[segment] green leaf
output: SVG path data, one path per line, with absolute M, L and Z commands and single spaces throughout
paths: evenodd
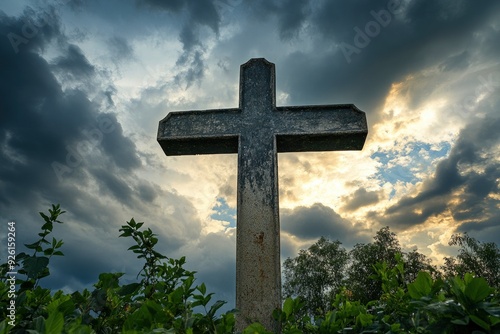
M 51 222 L 50 218 L 42 212 L 39 212 L 39 213 L 46 223 L 50 224 Z M 42 228 L 43 230 L 43 227 Z
M 421 271 L 418 275 L 416 279 L 413 283 L 408 284 L 408 292 L 412 298 L 418 300 L 423 297 L 428 296 L 431 292 L 433 283 L 432 278 L 429 273 Z
M 37 318 L 33 319 L 33 326 L 35 330 L 36 333 L 42 333 L 44 332 L 44 328 L 45 320 L 42 316 L 38 316 Z
M 47 257 L 37 257 L 34 256 L 24 259 L 23 264 L 25 270 L 26 270 L 28 278 L 37 278 L 44 272 L 47 267 L 49 260 Z
M 53 230 L 53 226 L 52 222 L 48 222 L 43 225 L 42 226 L 42 230 L 46 230 L 51 232 Z
M 7 323 L 7 320 L 9 319 L 5 319 L 1 322 L 0 323 L 0 334 L 8 334 L 9 332 L 13 327 Z
M 362 327 L 366 327 L 372 324 L 373 322 L 373 315 L 364 313 L 360 313 L 357 317 L 362 326 Z
M 75 305 L 72 299 L 65 301 L 59 305 L 58 310 L 59 311 L 64 315 L 70 316 L 75 310 Z
M 137 291 L 137 289 L 142 285 L 139 283 L 133 283 L 126 285 L 122 286 L 118 292 L 118 295 L 122 296 L 131 294 Z
M 481 301 L 486 298 L 490 294 L 492 290 L 489 286 L 485 279 L 481 277 L 477 277 L 470 280 L 470 282 L 466 285 L 464 293 L 466 297 L 472 301 L 473 303 L 477 303 Z
M 173 302 L 174 303 L 181 303 L 183 299 L 183 288 L 181 287 L 179 287 L 176 289 L 171 293 L 170 293 L 168 297 L 169 301 Z
M 489 331 L 490 329 L 490 325 L 486 322 L 480 318 L 474 315 L 470 315 L 470 319 L 478 325 L 485 329 Z
M 203 283 L 197 287 L 198 291 L 202 294 L 204 295 L 206 292 L 206 285 Z
M 121 237 L 128 237 L 132 235 L 131 231 L 123 229 L 120 229 L 120 231 L 124 231 L 118 236 Z
M 266 329 L 259 323 L 253 323 L 243 330 L 243 334 L 273 334 L 270 332 L 266 331 Z
M 283 312 L 285 313 L 286 317 L 287 318 L 292 314 L 293 310 L 294 303 L 292 298 L 287 298 L 284 303 L 283 308 Z
M 64 326 L 64 318 L 62 313 L 58 312 L 56 312 L 49 314 L 49 315 L 45 322 L 45 333 L 55 334 L 59 334 L 63 332 L 62 331 Z
M 99 274 L 99 282 L 96 284 L 100 287 L 104 289 L 115 288 L 119 286 L 118 282 L 120 277 L 123 276 L 123 273 L 103 273 Z
M 472 274 L 470 273 L 466 273 L 464 276 L 464 280 L 465 284 L 466 284 L 470 283 L 473 279 L 474 278 Z
M 39 236 L 43 237 L 42 238 L 42 239 L 38 241 L 41 243 L 46 244 L 50 244 L 45 238 L 45 236 L 49 234 L 49 232 L 44 232 L 46 233 L 39 233 Z
M 401 324 L 399 323 L 394 323 L 396 324 L 392 324 L 391 327 L 391 331 L 394 332 L 398 332 L 401 326 Z
M 214 317 L 217 310 L 227 303 L 224 301 L 218 300 L 217 302 L 212 305 L 208 313 L 209 318 L 210 317 Z
M 34 242 L 36 243 L 29 244 L 25 244 L 23 245 L 29 249 L 37 249 L 39 246 L 39 242 Z
M 500 317 L 490 316 L 489 315 L 490 324 L 491 322 L 492 326 L 494 326 L 498 324 L 500 324 Z
M 451 323 L 459 325 L 463 325 L 464 326 L 469 324 L 469 317 L 465 316 L 467 317 L 460 319 L 455 319 L 451 320 Z

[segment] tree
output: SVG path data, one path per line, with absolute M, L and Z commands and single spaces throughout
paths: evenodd
M 351 262 L 348 270 L 347 285 L 352 292 L 352 299 L 359 300 L 364 303 L 380 298 L 383 292 L 381 282 L 373 279 L 372 277 L 375 273 L 373 266 L 379 262 L 387 262 L 389 268 L 396 266 L 396 254 L 401 252 L 401 248 L 397 239 L 396 234 L 390 231 L 389 227 L 384 227 L 375 234 L 375 243 L 363 244 L 356 244 L 350 254 Z
M 430 264 L 430 260 L 424 255 L 415 250 L 408 253 L 403 252 L 395 233 L 390 231 L 390 227 L 384 227 L 377 232 L 374 238 L 374 243 L 364 244 L 357 244 L 350 253 L 350 264 L 347 277 L 347 286 L 352 292 L 352 300 L 359 300 L 363 303 L 379 299 L 383 293 L 382 282 L 373 278 L 375 274 L 374 264 L 385 262 L 388 269 L 394 268 L 397 264 L 396 254 L 401 254 L 404 265 L 404 276 L 401 283 L 412 283 L 417 276 L 419 271 L 425 270 L 430 272 L 437 276 L 437 270 Z
M 284 262 L 283 269 L 284 278 L 283 287 L 283 293 L 285 297 L 302 297 L 305 303 L 305 308 L 308 315 L 317 317 L 322 316 L 328 311 L 332 309 L 332 302 L 337 294 L 345 287 L 345 294 L 352 300 L 359 301 L 364 304 L 380 298 L 384 292 L 382 288 L 382 283 L 378 278 L 374 265 L 384 262 L 388 271 L 396 267 L 398 263 L 397 253 L 404 264 L 404 275 L 400 277 L 401 284 L 413 282 L 419 271 L 424 270 L 436 273 L 426 256 L 415 250 L 408 253 L 403 253 L 396 235 L 387 226 L 378 231 L 374 237 L 374 243 L 358 244 L 349 252 L 344 249 L 339 241 L 332 242 L 322 237 L 307 250 L 301 250 L 296 258 L 289 258 Z
M 488 243 L 482 243 L 466 233 L 462 234 L 453 234 L 449 242 L 449 246 L 460 246 L 457 257 L 444 257 L 445 264 L 442 268 L 446 277 L 452 277 L 457 275 L 463 277 L 467 272 L 472 273 L 487 280 L 490 285 L 500 290 L 500 250 L 496 244 L 492 242 Z
M 324 316 L 331 308 L 331 300 L 340 290 L 344 283 L 346 269 L 349 257 L 347 252 L 341 245 L 339 241 L 330 241 L 322 236 L 318 241 L 306 250 L 301 250 L 296 258 L 289 258 L 284 262 L 283 269 L 284 277 L 283 292 L 286 297 L 302 297 L 306 302 L 306 310 L 309 315 L 314 316 Z
M 419 272 L 424 271 L 429 272 L 433 278 L 440 278 L 441 274 L 431 263 L 430 259 L 425 256 L 424 254 L 420 253 L 416 250 L 412 250 L 411 252 L 407 253 L 403 253 L 404 264 L 405 270 L 405 285 L 414 282 L 417 277 Z

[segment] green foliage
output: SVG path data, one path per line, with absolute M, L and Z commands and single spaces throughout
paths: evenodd
M 376 272 L 373 264 L 385 262 L 391 268 L 395 266 L 396 262 L 395 258 L 396 254 L 401 253 L 401 248 L 395 234 L 387 226 L 378 231 L 374 238 L 376 242 L 367 244 L 357 244 L 350 253 L 350 264 L 347 276 L 347 284 L 353 292 L 353 298 L 364 303 L 380 298 L 384 292 L 382 286 L 382 281 L 371 279 Z
M 283 265 L 283 272 L 284 278 L 283 290 L 285 297 L 295 296 L 299 296 L 303 299 L 309 301 L 305 306 L 304 311 L 312 316 L 324 316 L 331 308 L 331 300 L 341 289 L 344 283 L 342 279 L 346 270 L 348 258 L 348 253 L 337 240 L 335 243 L 322 238 L 306 250 L 301 250 L 296 258 L 286 260 Z
M 61 210 L 59 205 L 52 205 L 52 209 L 49 209 L 49 215 L 47 215 L 42 212 L 39 213 L 43 219 L 44 223 L 41 228 L 43 232 L 37 233 L 40 238 L 37 242 L 30 244 L 25 244 L 26 248 L 34 250 L 33 256 L 22 252 L 15 257 L 21 264 L 21 268 L 18 272 L 27 276 L 27 280 L 23 281 L 21 285 L 21 292 L 27 289 L 36 288 L 42 278 L 51 275 L 48 266 L 51 256 L 61 256 L 65 255 L 58 249 L 63 245 L 63 241 L 53 238 L 50 242 L 47 237 L 52 231 L 55 222 L 61 224 L 62 222 L 58 220 L 59 216 L 65 212 Z M 40 252 L 43 256 L 39 256 Z
M 279 323 L 281 327 L 282 333 L 288 334 L 299 333 L 308 333 L 311 329 L 311 319 L 304 311 L 305 305 L 304 301 L 300 298 L 286 298 L 283 305 L 282 309 L 278 309 L 273 312 L 273 318 Z
M 416 251 L 403 253 L 395 234 L 386 227 L 378 231 L 374 238 L 375 242 L 367 244 L 357 244 L 349 254 L 341 245 L 339 241 L 332 242 L 322 237 L 307 250 L 300 250 L 298 257 L 286 259 L 283 265 L 283 296 L 288 297 L 300 297 L 306 301 L 303 311 L 312 317 L 324 316 L 331 308 L 336 294 L 340 292 L 343 286 L 348 286 L 354 300 L 359 300 L 363 303 L 379 299 L 384 292 L 381 280 L 375 280 L 371 278 L 377 274 L 374 264 L 385 262 L 390 269 L 397 265 L 396 254 L 402 254 L 405 270 L 401 280 L 408 283 L 414 280 L 420 270 L 429 270 L 436 276 L 436 270 L 430 265 L 430 261 L 422 254 Z
M 500 272 L 500 254 L 495 244 L 482 244 L 466 235 L 453 237 L 450 243 L 461 246 L 455 265 L 455 275 L 445 272 L 446 279 L 431 265 L 426 257 L 416 251 L 403 254 L 395 235 L 387 228 L 382 228 L 375 237 L 375 242 L 370 244 L 357 244 L 349 254 L 349 268 L 346 276 L 331 275 L 347 286 L 329 300 L 328 312 L 321 314 L 309 312 L 311 299 L 299 298 L 300 302 L 292 303 L 293 299 L 285 301 L 283 311 L 276 311 L 283 329 L 298 330 L 304 333 L 500 333 L 500 297 L 495 278 Z M 307 272 L 307 266 L 296 268 L 288 266 L 298 272 Z M 286 273 L 284 279 L 301 277 Z M 300 264 L 302 262 L 289 259 L 289 263 Z M 329 241 L 321 238 L 321 242 L 328 245 Z M 285 306 L 294 312 L 285 312 Z M 310 282 L 303 287 L 315 286 Z M 308 256 L 315 256 L 313 252 L 308 252 Z M 300 252 L 298 258 L 306 253 Z M 289 304 L 299 306 L 290 308 Z M 480 277 L 480 272 L 487 277 Z M 304 279 L 314 277 L 307 275 Z M 308 264 L 316 262 L 309 260 Z M 464 268 L 473 273 L 467 273 Z
M 275 311 L 275 318 L 280 320 L 284 333 L 450 333 L 500 333 L 500 296 L 484 279 L 467 273 L 463 279 L 457 276 L 443 281 L 440 277 L 434 279 L 429 272 L 419 272 L 415 280 L 408 284 L 404 282 L 405 273 L 404 264 L 401 254 L 396 254 L 394 260 L 396 265 L 392 267 L 385 262 L 374 264 L 375 275 L 371 278 L 379 281 L 383 289 L 381 298 L 365 304 L 358 301 L 353 301 L 351 291 L 345 289 L 335 297 L 331 309 L 325 316 L 312 319 L 300 317 L 304 303 L 299 299 L 286 299 L 282 310 Z
M 450 257 L 445 258 L 445 264 L 442 269 L 449 278 L 457 275 L 463 277 L 467 272 L 471 272 L 486 279 L 491 286 L 500 289 L 500 250 L 495 243 L 483 243 L 471 237 L 466 233 L 462 234 L 454 234 L 449 243 L 450 246 L 458 246 L 460 247 L 456 258 Z
M 469 252 L 467 256 L 462 252 L 454 263 L 461 265 L 449 269 L 475 268 L 484 272 L 486 277 L 466 272 L 443 279 L 428 264 L 427 260 L 415 252 L 401 254 L 395 235 L 386 228 L 378 232 L 374 244 L 358 245 L 354 251 L 362 272 L 369 275 L 356 283 L 366 282 L 366 288 L 377 287 L 377 297 L 369 301 L 359 300 L 353 290 L 356 286 L 343 287 L 349 280 L 329 281 L 328 273 L 341 275 L 348 255 L 338 242 L 332 243 L 323 238 L 307 251 L 301 252 L 297 261 L 288 263 L 291 271 L 312 265 L 308 278 L 316 281 L 325 280 L 323 285 L 305 285 L 290 271 L 288 276 L 298 280 L 295 288 L 314 288 L 317 294 L 311 294 L 311 298 L 324 295 L 319 308 L 311 309 L 310 299 L 286 297 L 282 308 L 274 311 L 273 316 L 284 334 L 317 333 L 500 333 L 500 296 L 493 269 L 496 259 L 484 258 L 488 254 L 498 257 L 497 248 L 487 244 L 482 244 L 467 236 L 454 238 L 455 242 Z M 41 213 L 44 223 L 39 234 L 39 240 L 26 246 L 33 254 L 20 253 L 16 263 L 23 278 L 17 278 L 15 327 L 10 325 L 7 316 L 7 307 L 10 302 L 7 264 L 0 266 L 0 334 L 14 333 L 47 334 L 72 333 L 76 334 L 111 333 L 233 333 L 235 326 L 235 310 L 216 315 L 225 302 L 221 301 L 212 302 L 213 294 L 208 292 L 204 283 L 196 284 L 195 273 L 184 269 L 185 258 L 171 259 L 154 250 L 158 239 L 150 229 L 141 229 L 143 225 L 132 219 L 120 228 L 120 237 L 133 239 L 134 243 L 130 248 L 144 264 L 137 276 L 140 280 L 127 284 L 120 283 L 124 273 L 101 273 L 91 292 L 87 289 L 68 294 L 61 291 L 53 292 L 40 286 L 40 280 L 50 274 L 49 267 L 52 256 L 62 256 L 62 241 L 48 238 L 63 211 L 53 204 L 48 215 Z M 255 323 L 242 330 L 244 334 L 269 333 L 261 324 Z M 368 250 L 377 250 L 383 253 L 364 260 L 361 256 L 369 256 Z M 350 267 L 350 275 L 346 279 L 356 277 Z M 322 265 L 329 270 L 322 271 Z
M 139 273 L 140 281 L 122 285 L 120 280 L 124 273 L 101 273 L 92 291 L 86 289 L 69 294 L 58 291 L 54 293 L 38 285 L 39 281 L 50 274 L 49 265 L 52 256 L 64 254 L 59 250 L 64 242 L 53 238 L 50 243 L 48 236 L 52 232 L 54 222 L 61 223 L 58 219 L 63 212 L 58 205 L 51 208 L 48 215 L 40 213 L 44 221 L 39 240 L 25 247 L 35 250 L 31 256 L 21 252 L 17 257 L 18 273 L 23 275 L 24 279 L 17 278 L 16 316 L 14 328 L 8 323 L 7 306 L 11 299 L 8 297 L 7 264 L 1 265 L 0 294 L 0 314 L 3 320 L 0 324 L 0 333 L 29 333 L 33 334 L 86 333 L 232 333 L 235 323 L 234 310 L 217 316 L 216 312 L 226 303 L 222 301 L 212 302 L 213 293 L 208 293 L 205 284 L 195 285 L 195 273 L 184 269 L 185 259 L 170 259 L 156 251 L 154 247 L 158 241 L 156 235 L 149 229 L 141 230 L 143 223 L 138 223 L 132 219 L 120 228 L 120 237 L 131 237 L 135 243 L 130 249 L 145 263 Z

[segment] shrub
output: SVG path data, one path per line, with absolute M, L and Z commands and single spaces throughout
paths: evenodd
M 120 237 L 133 238 L 134 244 L 129 248 L 144 264 L 138 276 L 139 281 L 124 285 L 120 281 L 124 273 L 101 273 L 91 292 L 87 289 L 68 294 L 61 291 L 53 292 L 39 285 L 41 280 L 50 275 L 49 264 L 52 256 L 62 256 L 63 241 L 49 238 L 55 223 L 60 223 L 59 216 L 64 213 L 58 205 L 53 205 L 48 214 L 40 213 L 44 221 L 37 242 L 25 245 L 33 254 L 19 253 L 15 262 L 6 263 L 0 266 L 0 314 L 4 320 L 0 323 L 0 334 L 115 333 L 233 333 L 235 325 L 235 309 L 220 315 L 215 314 L 226 303 L 222 301 L 212 302 L 213 293 L 208 293 L 205 284 L 196 285 L 195 272 L 184 270 L 185 258 L 175 259 L 168 258 L 155 250 L 158 239 L 150 229 L 141 229 L 143 224 L 132 219 L 120 228 Z M 282 308 L 274 311 L 273 316 L 279 324 L 283 334 L 319 333 L 500 333 L 500 295 L 497 287 L 492 287 L 486 279 L 469 273 L 443 279 L 431 271 L 420 271 L 413 282 L 408 282 L 405 258 L 399 253 L 394 253 L 394 260 L 375 263 L 369 279 L 382 288 L 380 298 L 367 302 L 353 299 L 353 291 L 344 286 L 333 298 L 327 312 L 310 317 L 305 299 L 297 298 L 286 298 Z M 12 270 L 12 266 L 18 266 L 22 278 L 16 277 L 15 320 L 10 320 L 8 312 L 12 294 L 10 288 L 12 281 L 6 274 Z M 244 329 L 243 334 L 270 334 L 261 324 L 255 323 Z
M 119 282 L 124 273 L 101 273 L 92 291 L 86 289 L 69 294 L 58 291 L 53 293 L 39 284 L 41 279 L 50 275 L 49 264 L 52 256 L 64 256 L 60 249 L 63 244 L 62 240 L 48 239 L 55 223 L 60 223 L 59 216 L 64 213 L 58 205 L 53 205 L 48 214 L 40 213 L 44 221 L 39 234 L 39 240 L 25 246 L 35 252 L 31 255 L 23 253 L 17 255 L 18 273 L 25 277 L 16 279 L 17 290 L 15 322 L 7 318 L 7 307 L 10 303 L 8 278 L 6 274 L 9 268 L 7 263 L 0 267 L 0 313 L 3 320 L 0 324 L 0 333 L 45 333 L 50 334 L 69 333 L 229 333 L 233 331 L 235 320 L 234 311 L 229 311 L 217 317 L 216 312 L 226 303 L 222 301 L 211 302 L 213 294 L 207 292 L 205 284 L 195 285 L 195 272 L 184 270 L 185 258 L 170 259 L 156 251 L 154 247 L 158 241 L 155 234 L 149 229 L 141 230 L 143 223 L 139 223 L 132 219 L 120 228 L 121 237 L 131 237 L 136 244 L 128 248 L 145 262 L 140 274 L 140 281 L 124 285 Z

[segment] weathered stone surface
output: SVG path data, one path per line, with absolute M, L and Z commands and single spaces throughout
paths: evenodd
M 241 330 L 253 321 L 259 321 L 270 330 L 278 330 L 271 316 L 273 310 L 281 305 L 279 204 L 278 195 L 277 152 L 325 151 L 338 150 L 359 150 L 363 147 L 367 133 L 366 115 L 353 105 L 327 105 L 288 107 L 275 107 L 275 69 L 273 64 L 264 59 L 251 59 L 240 67 L 240 99 L 239 108 L 215 110 L 172 112 L 159 123 L 158 140 L 166 155 L 238 153 L 237 216 L 237 241 L 236 306 L 241 312 L 238 317 L 237 328 Z

